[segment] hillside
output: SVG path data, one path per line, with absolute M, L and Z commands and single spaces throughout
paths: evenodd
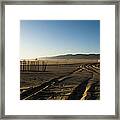
M 50 59 L 100 59 L 100 54 L 73 54 L 75 55 L 71 54 L 66 54 L 68 55 L 62 55 L 50 57 L 45 57 L 43 58 Z

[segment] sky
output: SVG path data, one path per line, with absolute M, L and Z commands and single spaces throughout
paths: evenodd
M 46 57 L 53 56 L 69 54 L 89 54 L 100 53 L 100 21 L 98 20 L 21 20 L 20 23 L 20 58 L 23 59 Z

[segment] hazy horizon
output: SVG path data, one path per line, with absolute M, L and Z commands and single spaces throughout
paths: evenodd
M 72 54 L 100 54 L 100 21 L 98 20 L 22 20 L 20 23 L 20 59 L 32 59 L 44 57 L 48 57 L 61 55 Z
M 27 59 L 29 60 L 32 59 L 30 60 L 34 59 L 32 60 L 39 59 L 47 59 L 45 58 L 49 59 L 50 58 L 51 59 L 53 57 L 63 56 L 70 55 L 78 55 L 80 54 L 78 53 L 76 54 L 63 54 L 59 55 L 47 56 L 40 57 L 32 58 L 23 58 L 20 60 L 26 60 L 24 59 L 28 60 Z M 92 53 L 83 53 L 81 54 L 79 55 L 92 55 Z M 100 53 L 94 53 L 94 55 L 100 55 Z

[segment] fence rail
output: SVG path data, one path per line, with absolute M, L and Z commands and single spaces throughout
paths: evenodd
M 44 61 L 37 61 L 39 60 L 32 61 L 28 61 L 22 60 L 24 61 L 20 61 L 20 71 L 42 71 L 42 72 L 46 71 L 47 63 Z

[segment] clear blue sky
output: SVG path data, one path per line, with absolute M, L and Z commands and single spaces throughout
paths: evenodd
M 90 53 L 94 54 L 95 53 L 100 53 L 100 21 L 98 20 L 21 20 L 20 25 L 20 57 L 21 59 L 26 58 L 36 58 L 43 57 L 60 55 L 67 54 L 75 54 Z

